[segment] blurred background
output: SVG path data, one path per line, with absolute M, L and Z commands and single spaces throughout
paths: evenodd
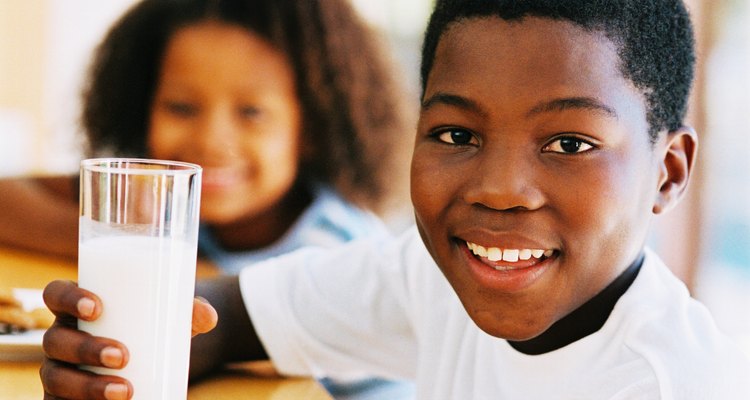
M 696 176 L 686 198 L 679 207 L 656 221 L 650 243 L 687 285 L 695 297 L 703 301 L 712 312 L 721 328 L 739 341 L 750 354 L 750 155 L 750 133 L 747 128 L 750 117 L 750 0 L 687 0 L 696 28 L 699 56 L 698 74 L 691 104 L 689 122 L 699 133 L 701 141 Z M 81 148 L 78 120 L 80 86 L 91 52 L 108 27 L 135 0 L 1 0 L 0 5 L 0 176 L 67 174 L 77 171 Z M 373 25 L 384 32 L 411 87 L 415 105 L 418 100 L 418 66 L 421 37 L 433 0 L 353 0 L 354 4 Z

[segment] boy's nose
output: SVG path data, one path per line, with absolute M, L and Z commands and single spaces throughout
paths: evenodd
M 534 210 L 543 206 L 544 197 L 537 174 L 536 167 L 532 165 L 532 161 L 519 154 L 511 155 L 504 151 L 504 155 L 499 157 L 487 155 L 480 158 L 477 170 L 468 181 L 464 196 L 467 203 L 499 211 L 516 210 Z

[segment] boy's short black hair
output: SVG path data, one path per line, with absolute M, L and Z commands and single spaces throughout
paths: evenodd
M 527 16 L 534 16 L 569 21 L 587 30 L 602 32 L 617 46 L 623 76 L 633 82 L 646 98 L 649 133 L 652 141 L 656 141 L 660 132 L 677 130 L 682 124 L 686 113 L 695 60 L 693 30 L 687 9 L 681 0 L 438 0 L 426 30 L 422 54 L 421 78 L 423 91 L 433 65 L 436 49 L 441 36 L 453 22 L 469 18 L 498 17 L 507 20 L 519 20 Z

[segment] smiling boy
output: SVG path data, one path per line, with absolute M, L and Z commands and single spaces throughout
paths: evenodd
M 590 32 L 572 23 L 531 16 L 518 20 L 505 21 L 499 18 L 473 18 L 454 22 L 444 32 L 435 51 L 435 61 L 427 76 L 412 169 L 412 191 L 419 230 L 430 252 L 478 325 L 493 336 L 522 340 L 532 338 L 600 292 L 639 257 L 655 203 L 669 204 L 683 190 L 695 147 L 695 136 L 685 128 L 662 134 L 654 145 L 649 138 L 646 106 L 642 92 L 622 75 L 617 49 L 601 32 Z M 528 257 L 530 249 L 543 251 L 542 257 Z
M 360 241 L 334 251 L 307 249 L 243 271 L 238 281 L 199 284 L 199 293 L 218 305 L 219 314 L 236 316 L 205 337 L 222 337 L 211 351 L 242 341 L 245 356 L 268 354 L 280 372 L 292 375 L 329 375 L 344 378 L 367 374 L 416 379 L 420 399 L 750 399 L 750 366 L 733 344 L 717 330 L 709 314 L 644 244 L 652 217 L 671 208 L 681 197 L 689 181 L 697 147 L 697 135 L 683 123 L 694 63 L 692 32 L 687 11 L 679 0 L 593 2 L 588 0 L 506 1 L 438 0 L 426 34 L 422 65 L 423 97 L 412 163 L 412 191 L 417 227 L 396 240 Z M 77 315 L 73 303 L 58 296 L 49 307 Z M 55 343 L 63 343 L 63 333 L 52 333 L 45 348 L 50 358 L 56 358 Z M 51 299 L 67 285 L 55 284 L 47 288 Z M 104 344 L 89 340 L 86 351 L 100 351 Z

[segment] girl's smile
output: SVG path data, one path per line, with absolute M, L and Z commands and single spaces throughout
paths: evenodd
M 247 179 L 247 173 L 245 168 L 241 168 L 229 166 L 221 166 L 217 167 L 211 166 L 204 166 L 202 177 L 202 193 L 210 195 L 214 193 L 219 193 L 229 191 L 235 186 L 240 184 Z

